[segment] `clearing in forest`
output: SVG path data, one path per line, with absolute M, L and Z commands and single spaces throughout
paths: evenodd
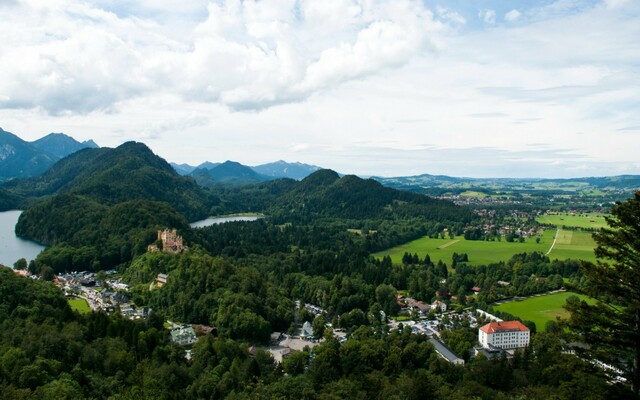
M 570 314 L 562 307 L 570 296 L 576 296 L 591 303 L 595 301 L 586 296 L 570 292 L 561 292 L 552 294 L 531 297 L 523 300 L 515 301 L 493 306 L 497 310 L 511 314 L 525 320 L 533 321 L 536 325 L 538 332 L 543 331 L 547 322 L 556 319 L 556 317 L 567 318 Z

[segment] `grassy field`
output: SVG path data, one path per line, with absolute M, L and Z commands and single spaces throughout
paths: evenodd
M 552 224 L 560 227 L 565 226 L 569 227 L 588 228 L 594 228 L 598 229 L 606 226 L 606 222 L 604 218 L 604 214 L 593 213 L 578 215 L 572 215 L 560 213 L 549 213 L 537 218 L 538 223 Z
M 86 314 L 90 312 L 91 310 L 86 300 L 82 299 L 68 299 L 68 302 L 72 310 L 77 311 L 81 314 Z
M 457 236 L 453 239 L 435 239 L 424 237 L 372 255 L 379 258 L 389 255 L 394 263 L 401 263 L 404 253 L 418 254 L 421 259 L 428 253 L 432 261 L 436 262 L 440 260 L 450 266 L 453 253 L 467 253 L 469 258 L 468 264 L 473 265 L 487 264 L 510 259 L 516 253 L 539 251 L 546 253 L 553 242 L 555 231 L 548 230 L 543 233 L 540 243 L 536 243 L 534 238 L 529 238 L 523 243 L 511 243 L 504 241 L 474 241 L 466 240 L 461 236 Z
M 595 262 L 594 249 L 596 245 L 590 232 L 564 230 L 560 229 L 557 241 L 549 256 L 550 259 L 568 259 L 566 258 L 580 259 L 588 261 Z
M 474 191 L 466 191 L 461 193 L 460 192 L 460 196 L 470 198 L 486 198 L 487 196 L 487 194 L 482 192 Z
M 595 301 L 585 296 L 569 292 L 562 292 L 553 294 L 529 298 L 525 300 L 506 303 L 494 306 L 494 309 L 512 314 L 525 320 L 533 321 L 536 325 L 538 331 L 543 331 L 546 323 L 559 317 L 564 318 L 568 318 L 568 312 L 562 307 L 565 303 L 567 298 L 571 296 L 577 296 L 581 299 L 591 302 Z

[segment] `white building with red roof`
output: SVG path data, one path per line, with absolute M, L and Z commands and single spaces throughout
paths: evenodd
M 494 347 L 504 349 L 513 349 L 525 347 L 529 346 L 530 336 L 530 329 L 518 321 L 503 321 L 499 322 L 491 322 L 479 328 L 479 341 L 482 346 L 486 348 Z

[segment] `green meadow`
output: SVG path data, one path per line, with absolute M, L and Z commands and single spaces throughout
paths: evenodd
M 450 265 L 453 253 L 467 253 L 469 258 L 469 265 L 480 265 L 509 260 L 516 253 L 539 251 L 546 253 L 553 242 L 555 231 L 547 230 L 542 235 L 540 243 L 536 243 L 535 237 L 527 238 L 524 243 L 515 242 L 511 243 L 504 241 L 476 241 L 466 240 L 461 236 L 457 236 L 452 239 L 448 238 L 442 239 L 434 239 L 426 236 L 410 242 L 373 254 L 374 257 L 380 258 L 389 255 L 394 263 L 401 263 L 404 253 L 417 254 L 422 259 L 428 253 L 432 261 L 436 262 L 440 260 Z
M 86 314 L 90 312 L 91 310 L 86 300 L 82 299 L 68 299 L 68 302 L 72 310 L 79 312 L 81 314 Z
M 546 224 L 552 224 L 560 227 L 564 226 L 582 228 L 593 228 L 597 229 L 607 226 L 606 222 L 604 218 L 605 214 L 593 213 L 576 215 L 561 213 L 548 213 L 537 218 L 536 221 Z
M 576 296 L 591 303 L 595 301 L 586 296 L 570 292 L 561 292 L 552 294 L 528 298 L 524 300 L 505 303 L 493 306 L 494 309 L 511 314 L 525 320 L 533 321 L 536 325 L 538 331 L 543 331 L 546 323 L 559 317 L 562 318 L 568 318 L 569 314 L 563 307 L 567 299 L 571 296 Z
M 559 229 L 558 238 L 555 245 L 549 255 L 548 255 L 550 259 L 565 259 L 569 258 L 576 259 L 581 259 L 587 261 L 595 262 L 596 260 L 594 252 L 596 245 L 591 232 L 565 230 Z

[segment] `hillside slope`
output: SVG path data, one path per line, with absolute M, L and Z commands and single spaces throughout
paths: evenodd
M 130 200 L 149 200 L 166 202 L 191 221 L 208 215 L 211 206 L 217 200 L 197 185 L 192 178 L 179 176 L 166 161 L 156 155 L 142 143 L 128 142 L 116 148 L 84 149 L 61 160 L 48 171 L 40 176 L 24 180 L 8 182 L 3 187 L 13 193 L 27 197 L 39 197 L 62 193 L 80 195 L 104 205 L 111 205 Z
M 0 128 L 0 182 L 14 178 L 24 178 L 40 174 L 47 170 L 57 161 L 57 157 L 42 151 L 15 135 Z

